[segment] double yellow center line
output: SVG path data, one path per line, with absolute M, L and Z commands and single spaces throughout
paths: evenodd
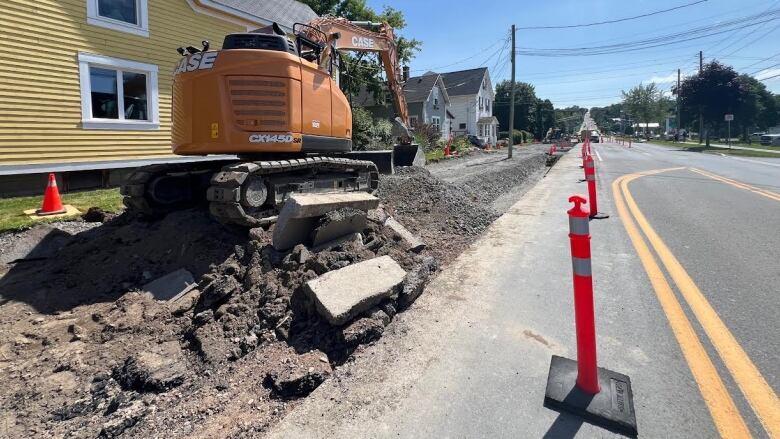
M 722 360 L 760 421 L 771 438 L 780 438 L 780 400 L 680 263 L 649 223 L 634 200 L 628 188 L 630 182 L 642 177 L 685 168 L 670 168 L 625 175 L 615 180 L 612 185 L 617 211 L 646 271 L 675 336 L 719 432 L 722 437 L 733 438 L 751 437 L 750 431 L 735 405 L 713 363 L 688 319 L 664 274 L 639 230 L 643 232 Z M 691 169 L 700 174 L 759 194 L 780 201 L 780 195 L 703 171 Z

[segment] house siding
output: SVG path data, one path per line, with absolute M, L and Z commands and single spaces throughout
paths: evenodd
M 443 138 L 448 137 L 448 132 L 446 128 L 446 118 L 447 102 L 445 101 L 444 94 L 438 84 L 435 84 L 432 88 L 427 100 L 424 102 L 425 122 L 431 125 L 433 117 L 438 117 L 440 121 L 441 132 Z M 434 99 L 438 97 L 438 106 L 434 106 Z
M 4 61 L 0 66 L 0 165 L 46 163 L 79 162 L 160 157 L 170 155 L 171 113 L 171 92 L 174 68 L 180 58 L 175 49 L 183 44 L 199 45 L 201 40 L 209 40 L 215 50 L 220 47 L 225 34 L 246 31 L 246 27 L 194 12 L 185 0 L 148 0 L 148 18 L 149 38 L 87 24 L 87 0 L 4 0 L 0 12 L 0 26 L 3 44 Z M 158 65 L 159 129 L 146 131 L 98 130 L 82 128 L 82 122 L 78 56 L 81 52 Z
M 453 124 L 453 129 L 455 133 L 460 135 L 465 134 L 475 135 L 494 145 L 496 144 L 497 137 L 497 133 L 492 133 L 488 136 L 483 136 L 479 133 L 477 121 L 482 117 L 487 117 L 492 116 L 492 106 L 494 98 L 494 92 L 489 78 L 489 74 L 486 74 L 483 82 L 487 87 L 480 87 L 479 91 L 475 94 L 454 96 L 450 96 L 450 111 L 455 117 Z M 461 129 L 460 125 L 466 123 L 466 129 Z M 480 97 L 483 102 L 480 109 Z

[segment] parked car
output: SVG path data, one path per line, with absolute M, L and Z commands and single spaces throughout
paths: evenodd
M 780 134 L 766 134 L 761 136 L 761 138 L 760 142 L 762 146 L 780 146 Z
M 486 142 L 478 137 L 474 135 L 469 135 L 468 138 L 469 142 L 474 145 L 480 148 L 484 149 L 486 146 Z
M 761 137 L 767 133 L 759 132 L 755 132 L 757 133 L 752 133 L 749 137 L 750 141 L 755 142 L 759 142 L 761 141 Z

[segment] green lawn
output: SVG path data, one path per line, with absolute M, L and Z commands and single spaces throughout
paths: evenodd
M 713 147 L 708 148 L 704 145 L 681 143 L 676 143 L 671 141 L 657 140 L 652 140 L 650 143 L 667 146 L 670 146 L 685 149 L 696 152 L 713 153 L 717 153 L 736 156 L 757 157 L 780 158 L 780 154 L 758 151 L 754 151 L 738 149 L 729 149 Z M 638 142 L 634 144 L 642 144 Z
M 70 218 L 56 218 L 40 220 L 31 220 L 22 211 L 40 207 L 42 200 L 42 196 L 30 196 L 26 197 L 6 198 L 0 199 L 0 232 L 25 228 L 42 221 L 49 222 L 66 220 Z M 91 207 L 98 207 L 107 212 L 116 212 L 123 209 L 122 198 L 118 189 L 102 189 L 90 191 L 75 192 L 62 195 L 63 204 L 69 204 L 74 206 L 82 212 L 86 212 Z

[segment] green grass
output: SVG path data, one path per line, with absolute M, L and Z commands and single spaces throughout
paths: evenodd
M 74 218 L 55 218 L 39 220 L 31 220 L 22 211 L 40 207 L 42 200 L 42 196 L 29 196 L 27 197 L 20 197 L 0 199 L 0 232 L 11 230 L 17 230 L 26 228 L 41 222 L 51 222 L 67 220 Z M 71 204 L 82 212 L 86 212 L 91 207 L 98 207 L 107 212 L 116 212 L 123 209 L 122 198 L 118 189 L 103 189 L 90 191 L 74 192 L 62 195 L 63 204 Z
M 780 154 L 765 152 L 756 150 L 756 151 L 736 149 L 729 149 L 713 147 L 707 147 L 704 145 L 681 143 L 676 143 L 671 141 L 657 140 L 652 140 L 650 143 L 659 145 L 670 146 L 689 150 L 694 152 L 717 153 L 736 156 L 753 157 L 780 158 Z

